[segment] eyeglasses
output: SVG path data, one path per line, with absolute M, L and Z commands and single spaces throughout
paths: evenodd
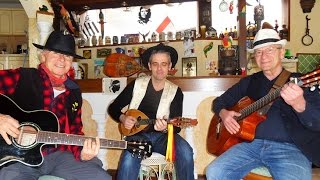
M 276 51 L 274 50 L 281 49 L 281 47 L 269 47 L 269 48 L 262 50 L 256 50 L 254 53 L 256 57 L 261 57 L 264 53 L 266 55 L 270 55 L 274 53 Z

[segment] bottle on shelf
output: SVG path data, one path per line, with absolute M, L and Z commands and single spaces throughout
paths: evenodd
M 228 31 L 226 27 L 225 30 L 223 34 L 225 36 L 227 36 L 229 32 Z
M 287 39 L 288 37 L 288 28 L 287 30 L 285 23 L 284 25 L 283 23 L 282 28 L 279 32 L 279 35 L 281 39 Z
M 231 26 L 229 33 L 228 31 L 228 34 L 229 36 L 233 38 L 234 38 L 234 36 L 233 31 Z
M 233 32 L 234 38 L 238 38 L 237 26 L 234 26 L 234 28 Z
M 275 20 L 275 27 L 274 28 L 277 33 L 278 31 L 278 26 L 279 28 L 277 20 Z
M 224 35 L 222 31 L 219 35 L 219 39 L 223 39 L 224 37 Z

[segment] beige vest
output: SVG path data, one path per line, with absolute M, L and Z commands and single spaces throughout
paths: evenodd
M 157 112 L 156 118 L 163 118 L 165 115 L 168 119 L 170 112 L 170 105 L 172 101 L 175 96 L 178 86 L 167 80 L 166 80 L 162 95 L 160 101 Z M 145 95 L 148 85 L 149 82 L 151 78 L 150 76 L 144 76 L 146 77 L 141 77 L 136 79 L 133 91 L 133 96 L 131 102 L 129 106 L 129 109 L 138 109 L 139 106 L 141 102 Z

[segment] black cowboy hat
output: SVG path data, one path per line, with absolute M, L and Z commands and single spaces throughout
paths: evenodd
M 150 57 L 154 52 L 165 51 L 163 52 L 168 52 L 170 55 L 173 69 L 176 64 L 178 59 L 178 54 L 176 50 L 173 47 L 164 45 L 165 44 L 161 43 L 157 45 L 149 48 L 146 50 L 145 50 L 141 56 L 143 66 L 149 69 L 148 65 L 150 58 Z
M 83 57 L 76 54 L 75 51 L 75 41 L 73 36 L 69 34 L 65 35 L 62 32 L 58 31 L 53 31 L 49 36 L 47 40 L 45 46 L 33 43 L 34 46 L 40 49 L 45 49 L 51 51 L 52 51 L 66 55 L 72 56 L 79 59 L 84 59 Z

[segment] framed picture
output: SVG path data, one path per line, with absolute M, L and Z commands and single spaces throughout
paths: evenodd
M 124 89 L 127 84 L 127 78 L 125 77 L 116 77 L 112 78 L 103 78 L 102 85 L 103 86 L 102 89 L 103 93 L 108 94 L 118 94 Z
M 111 54 L 111 49 L 107 48 L 103 48 L 101 49 L 97 49 L 97 58 L 102 58 L 106 57 Z
M 86 59 L 91 59 L 91 50 L 83 50 L 83 57 Z
M 182 76 L 186 77 L 193 76 L 197 76 L 197 58 L 195 57 L 189 57 L 185 58 L 182 58 Z
M 104 60 L 102 59 L 95 59 L 94 62 L 94 77 L 95 79 L 99 79 L 105 77 L 104 73 L 103 72 L 104 64 Z

